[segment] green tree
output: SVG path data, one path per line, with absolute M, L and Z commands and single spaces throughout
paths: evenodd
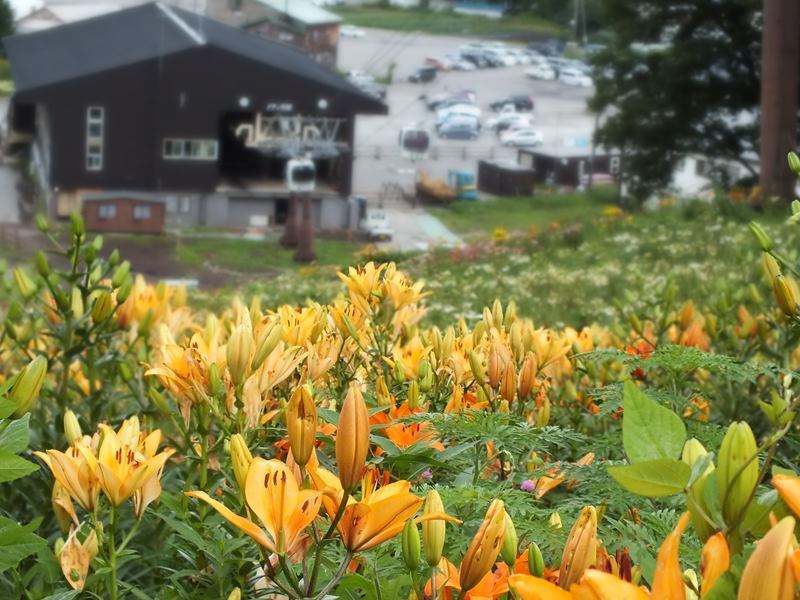
M 12 7 L 9 0 L 0 0 L 0 38 L 14 34 L 14 15 Z
M 601 114 L 595 138 L 597 143 L 622 149 L 624 159 L 624 178 L 633 197 L 641 199 L 667 185 L 676 166 L 685 155 L 694 154 L 736 161 L 753 170 L 745 159 L 748 153 L 757 152 L 758 129 L 755 115 L 760 101 L 761 0 L 652 0 L 637 2 L 626 0 L 605 0 L 604 20 L 612 30 L 611 42 L 607 49 L 594 57 L 596 90 L 589 107 Z

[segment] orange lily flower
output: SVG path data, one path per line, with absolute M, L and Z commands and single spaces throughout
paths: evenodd
M 800 477 L 779 474 L 774 476 L 772 480 L 772 485 L 776 488 L 782 499 L 795 515 L 800 516 Z
M 708 538 L 702 549 L 701 562 L 702 581 L 701 594 L 701 598 L 705 596 L 713 587 L 715 582 L 722 574 L 728 570 L 730 563 L 730 550 L 726 539 L 723 533 L 719 532 Z
M 295 477 L 286 465 L 276 459 L 268 460 L 256 457 L 248 470 L 245 488 L 245 498 L 248 505 L 264 526 L 264 530 L 252 521 L 234 513 L 223 504 L 213 499 L 205 491 L 189 491 L 186 495 L 203 500 L 220 513 L 223 517 L 270 551 L 279 554 L 288 554 L 291 559 L 302 554 L 308 536 L 302 532 L 317 516 L 321 506 L 321 493 L 314 490 L 300 490 Z
M 35 453 L 48 467 L 56 480 L 78 504 L 88 512 L 93 512 L 96 505 L 100 489 L 98 477 L 86 457 L 91 451 L 84 452 L 80 447 L 84 442 L 78 441 L 65 452 L 52 449 L 45 452 L 36 451 Z
M 372 470 L 368 470 L 366 475 L 362 480 L 362 496 L 359 502 L 349 497 L 342 517 L 337 526 L 345 548 L 354 553 L 370 549 L 398 535 L 403 529 L 406 522 L 417 512 L 424 500 L 410 493 L 410 482 L 402 480 L 378 488 Z M 324 493 L 322 500 L 328 515 L 335 515 L 342 501 L 343 490 L 337 477 L 323 468 L 313 468 L 310 462 L 308 468 L 314 487 Z M 415 524 L 423 521 L 440 519 L 457 523 L 461 522 L 443 513 L 430 513 L 414 519 Z
M 652 586 L 652 596 L 656 599 L 670 599 L 683 600 L 685 596 L 683 576 L 679 561 L 678 554 L 680 540 L 689 520 L 689 513 L 685 512 L 680 518 L 675 528 L 666 538 L 659 551 Z

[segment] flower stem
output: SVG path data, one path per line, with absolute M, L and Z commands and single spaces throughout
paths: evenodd
M 116 542 L 117 508 L 112 504 L 110 507 L 109 529 L 107 537 L 108 545 L 108 559 L 110 570 L 110 579 L 109 592 L 111 600 L 118 600 L 117 573 L 117 555 Z
M 337 585 L 344 575 L 349 564 L 352 558 L 352 552 L 347 551 L 339 568 L 335 575 L 320 592 L 314 598 L 314 600 L 321 600 L 327 596 L 328 592 L 332 590 Z

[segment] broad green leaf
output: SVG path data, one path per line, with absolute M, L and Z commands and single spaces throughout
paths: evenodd
M 8 519 L 0 517 L 0 572 L 15 566 L 23 559 L 46 546 L 46 541 L 32 532 L 30 526 L 22 526 Z
M 755 537 L 762 537 L 769 530 L 770 526 L 769 518 L 770 512 L 774 510 L 779 498 L 778 491 L 773 489 L 758 496 L 748 506 L 742 524 L 742 530 L 751 532 Z
M 784 468 L 776 465 L 773 465 L 771 470 L 773 478 L 776 475 L 784 475 L 792 477 L 796 477 L 798 475 L 791 469 Z
M 22 418 L 9 422 L 5 429 L 0 430 L 0 449 L 10 453 L 17 454 L 23 451 L 27 448 L 29 442 L 28 429 L 28 425 L 30 414 L 25 414 Z
M 725 523 L 721 510 L 721 503 L 716 482 L 717 473 L 714 470 L 705 481 L 705 485 L 703 491 L 703 500 L 709 515 L 716 523 L 721 525 Z
M 39 468 L 36 464 L 4 450 L 0 450 L 0 483 L 15 480 L 35 471 Z
M 10 416 L 16 410 L 17 406 L 13 402 L 6 398 L 0 398 L 0 419 L 6 418 Z
M 178 535 L 185 540 L 189 542 L 197 548 L 206 552 L 213 552 L 213 542 L 205 539 L 187 523 L 173 518 L 157 511 L 156 515 L 160 518 Z
M 667 408 L 662 406 L 650 398 L 631 381 L 627 381 L 624 388 L 623 443 L 627 457 L 631 463 L 661 459 L 673 459 L 679 456 L 686 439 L 686 429 L 680 417 Z
M 705 474 L 706 470 L 713 460 L 714 454 L 711 452 L 708 453 L 699 458 L 691 467 L 691 475 L 686 487 L 691 487 L 701 476 Z
M 658 497 L 674 495 L 683 491 L 691 474 L 691 468 L 680 460 L 662 458 L 628 465 L 621 465 L 608 467 L 608 473 L 625 489 L 638 495 L 649 497 Z

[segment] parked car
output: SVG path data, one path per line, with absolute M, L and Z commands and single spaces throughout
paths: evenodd
M 509 49 L 505 52 L 514 57 L 518 65 L 525 65 L 530 64 L 531 60 L 530 56 L 524 51 L 519 49 Z
M 445 58 L 450 61 L 452 65 L 452 69 L 458 71 L 471 71 L 477 68 L 475 64 L 461 57 L 459 54 L 445 54 Z
M 540 80 L 555 80 L 557 77 L 556 73 L 547 63 L 537 63 L 525 69 L 524 74 L 530 78 Z
M 373 97 L 381 100 L 385 100 L 387 95 L 386 87 L 373 82 L 371 83 L 367 82 L 363 82 L 354 85 L 367 94 Z
M 559 74 L 559 79 L 563 84 L 582 87 L 593 87 L 593 82 L 591 78 L 580 71 L 572 68 L 564 68 Z
M 482 51 L 481 55 L 485 61 L 488 67 L 501 67 L 506 66 L 506 60 L 504 55 L 500 52 L 494 49 L 486 49 Z
M 479 49 L 472 49 L 474 50 L 463 51 L 463 49 L 460 53 L 460 55 L 463 60 L 473 64 L 477 68 L 485 68 L 489 66 L 486 60 L 483 55 L 483 51 Z
M 523 146 L 538 146 L 544 143 L 543 135 L 538 131 L 531 128 L 526 128 L 522 129 L 518 129 L 505 133 L 501 138 L 503 146 L 512 146 L 516 147 Z
M 512 126 L 519 124 L 527 126 L 530 126 L 532 119 L 532 115 L 524 113 L 511 113 L 509 114 L 504 114 L 498 117 L 487 119 L 486 124 L 487 128 L 494 130 L 498 135 Z
M 368 211 L 363 219 L 359 222 L 359 229 L 368 236 L 370 240 L 377 239 L 391 240 L 393 236 L 393 230 L 391 226 L 390 221 L 386 212 L 382 210 L 373 209 Z
M 479 129 L 472 124 L 466 121 L 456 120 L 452 120 L 441 125 L 438 129 L 438 134 L 441 139 L 450 139 L 473 140 L 478 138 L 479 134 Z
M 436 78 L 437 70 L 431 67 L 425 66 L 421 67 L 418 67 L 408 78 L 410 82 L 417 83 L 424 83 L 432 81 Z
M 452 70 L 453 66 L 453 62 L 445 58 L 438 58 L 430 57 L 425 59 L 424 64 L 427 67 L 431 67 L 439 71 L 445 71 Z
M 354 26 L 350 25 L 342 25 L 339 30 L 340 37 L 351 38 L 364 38 L 366 34 L 364 30 Z
M 459 104 L 450 106 L 437 110 L 437 125 L 443 123 L 448 118 L 453 115 L 469 116 L 479 121 L 482 114 L 481 110 L 476 106 L 468 104 Z
M 512 105 L 517 112 L 533 111 L 534 107 L 534 100 L 532 96 L 520 94 L 516 94 L 501 98 L 490 103 L 490 108 L 494 111 L 498 112 L 507 105 Z

